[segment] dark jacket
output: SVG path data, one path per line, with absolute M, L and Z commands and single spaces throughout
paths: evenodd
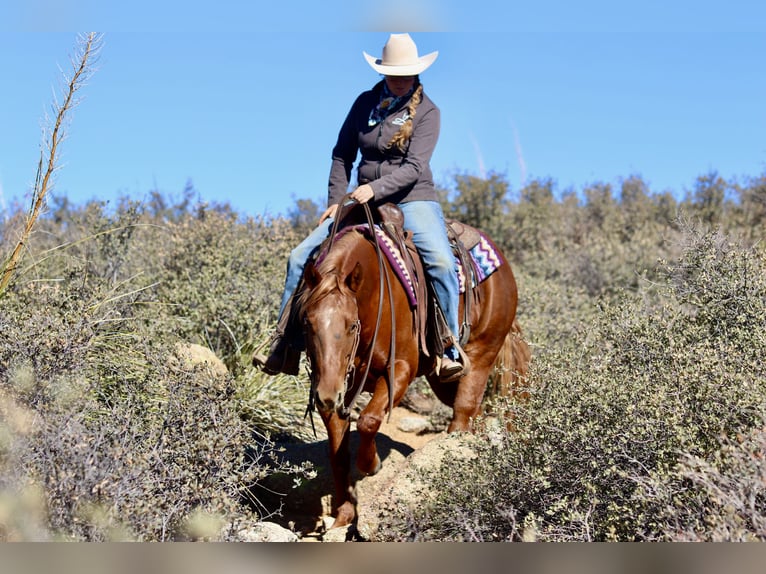
M 440 112 L 438 107 L 423 93 L 414 118 L 412 135 L 403 153 L 396 147 L 387 150 L 387 144 L 398 130 L 407 113 L 408 100 L 403 103 L 383 121 L 373 126 L 367 125 L 371 110 L 378 105 L 383 84 L 382 80 L 370 90 L 362 93 L 353 104 L 340 130 L 337 142 L 332 152 L 332 162 L 329 179 L 328 205 L 337 204 L 348 191 L 352 168 L 358 152 L 362 152 L 358 170 L 358 185 L 369 183 L 374 191 L 374 201 L 398 203 L 416 200 L 438 200 L 429 163 L 439 136 L 440 124 Z

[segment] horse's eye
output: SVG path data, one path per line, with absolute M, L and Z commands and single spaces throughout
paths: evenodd
M 358 330 L 359 324 L 357 323 L 352 323 L 349 328 L 350 332 L 354 333 L 355 332 Z

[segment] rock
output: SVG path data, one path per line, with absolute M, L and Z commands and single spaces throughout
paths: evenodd
M 418 434 L 429 429 L 430 425 L 428 421 L 421 417 L 404 417 L 398 422 L 397 428 L 403 432 Z
M 376 541 L 381 520 L 400 508 L 413 508 L 429 496 L 425 483 L 420 479 L 431 469 L 437 468 L 447 455 L 458 464 L 461 459 L 466 460 L 476 456 L 471 444 L 475 437 L 464 433 L 445 434 L 438 436 L 402 460 L 398 461 L 388 459 L 379 473 L 357 481 L 356 488 L 358 521 L 357 528 L 360 537 L 365 540 Z
M 350 525 L 342 527 L 327 530 L 321 537 L 322 542 L 346 542 L 349 538 L 352 527 Z
M 201 345 L 190 343 L 178 342 L 175 347 L 175 356 L 178 361 L 178 367 L 186 369 L 192 369 L 200 365 L 204 365 L 213 377 L 225 377 L 228 373 L 228 369 L 218 356 L 210 349 Z
M 235 542 L 298 542 L 298 536 L 292 531 L 272 522 L 259 522 L 251 526 L 246 526 L 238 530 L 233 534 L 229 536 L 230 541 Z

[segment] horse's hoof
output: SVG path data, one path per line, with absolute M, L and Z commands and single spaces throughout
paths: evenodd
M 362 469 L 364 468 L 357 467 L 359 471 L 362 476 L 370 476 L 374 475 L 378 473 L 382 467 L 382 462 L 378 454 L 376 453 L 374 461 L 373 460 L 372 470 Z
M 330 528 L 331 530 L 348 526 L 352 523 L 356 516 L 354 504 L 349 501 L 346 501 L 338 508 L 335 520 Z

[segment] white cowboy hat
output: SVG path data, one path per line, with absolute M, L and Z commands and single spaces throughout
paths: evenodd
M 418 75 L 429 67 L 436 59 L 438 55 L 438 50 L 419 58 L 416 45 L 408 33 L 401 34 L 391 34 L 383 49 L 381 58 L 376 58 L 363 51 L 363 55 L 374 70 L 381 74 L 391 76 L 409 76 Z

